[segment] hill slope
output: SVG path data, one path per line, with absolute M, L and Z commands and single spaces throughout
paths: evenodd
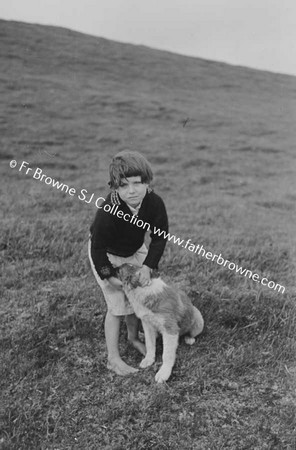
M 126 147 L 142 150 L 156 164 L 169 156 L 173 163 L 170 168 L 171 173 L 182 170 L 187 178 L 188 167 L 193 167 L 195 178 L 211 168 L 208 182 L 214 182 L 205 189 L 219 196 L 218 189 L 227 190 L 227 171 L 234 175 L 237 195 L 240 191 L 253 206 L 254 192 L 262 192 L 266 201 L 278 205 L 278 216 L 286 207 L 289 211 L 295 199 L 294 170 L 295 166 L 294 151 L 295 95 L 295 78 L 242 68 L 109 41 L 58 28 L 21 24 L 1 21 L 2 67 L 1 97 L 3 101 L 1 120 L 5 131 L 2 150 L 9 155 L 14 152 L 24 155 L 39 148 L 55 148 L 55 153 L 65 159 L 68 151 L 72 158 L 93 150 L 108 155 Z M 179 202 L 183 200 L 184 194 L 178 192 Z M 91 161 L 85 158 L 86 170 Z M 189 117 L 186 127 L 181 124 Z M 180 161 L 182 166 L 177 168 L 175 163 Z M 194 192 L 200 192 L 200 186 Z
M 0 21 L 1 80 L 0 95 L 2 208 L 1 212 L 1 348 L 3 364 L 1 382 L 4 394 L 1 404 L 5 406 L 0 444 L 4 448 L 99 448 L 153 448 L 157 449 L 192 448 L 292 448 L 295 443 L 295 251 L 295 167 L 296 78 L 183 56 L 139 46 L 118 43 L 59 28 L 4 21 Z M 285 287 L 284 295 L 169 241 L 160 268 L 164 277 L 182 286 L 204 315 L 208 330 L 190 350 L 181 342 L 173 377 L 165 387 L 154 386 L 154 367 L 131 378 L 119 378 L 107 371 L 103 327 L 105 305 L 90 271 L 86 255 L 88 228 L 97 208 L 32 177 L 37 166 L 48 176 L 80 190 L 85 189 L 96 197 L 107 195 L 108 167 L 111 156 L 125 147 L 144 153 L 153 165 L 156 191 L 164 198 L 169 215 L 171 232 L 247 269 Z M 125 344 L 126 333 L 123 327 L 121 349 L 124 359 L 135 366 L 141 357 Z M 32 171 L 27 174 L 19 165 L 26 160 Z M 17 168 L 8 167 L 12 159 L 17 161 Z

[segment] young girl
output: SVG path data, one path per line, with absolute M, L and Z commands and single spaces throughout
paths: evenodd
M 108 362 L 107 367 L 120 375 L 124 375 L 136 372 L 138 370 L 126 364 L 119 355 L 119 333 L 121 316 L 125 316 L 128 334 L 128 339 L 144 356 L 146 351 L 144 345 L 138 338 L 138 326 L 139 322 L 123 292 L 121 282 L 116 276 L 115 268 L 125 263 L 129 263 L 139 267 L 140 279 L 142 286 L 149 285 L 151 270 L 157 268 L 166 244 L 166 238 L 154 233 L 154 227 L 161 230 L 168 231 L 168 220 L 165 206 L 162 199 L 148 186 L 153 177 L 150 165 L 146 159 L 138 152 L 122 151 L 114 157 L 109 167 L 111 192 L 98 210 L 90 229 L 89 252 L 90 263 L 96 279 L 103 292 L 107 307 L 107 312 L 105 320 L 105 335 L 108 354 Z M 146 230 L 150 230 L 151 241 L 148 250 L 143 242 Z

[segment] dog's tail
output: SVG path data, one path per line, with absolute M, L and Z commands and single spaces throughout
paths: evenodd
M 190 335 L 191 337 L 195 337 L 200 334 L 203 330 L 204 326 L 204 321 L 202 316 L 199 310 L 195 307 L 193 307 L 194 311 L 194 324 L 191 330 L 190 331 Z

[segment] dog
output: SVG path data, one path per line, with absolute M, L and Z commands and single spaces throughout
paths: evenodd
M 151 279 L 151 284 L 147 286 L 142 287 L 139 281 L 138 267 L 129 264 L 125 264 L 117 269 L 118 273 L 117 275 L 123 284 L 123 290 L 127 298 L 131 304 L 137 317 L 141 319 L 145 337 L 146 351 L 145 357 L 140 364 L 141 369 L 151 366 L 155 362 L 156 342 L 157 331 L 162 334 L 163 344 L 162 366 L 156 374 L 155 378 L 156 382 L 161 383 L 167 381 L 171 374 L 175 361 L 179 338 L 180 335 L 185 335 L 185 342 L 191 346 L 195 341 L 195 337 L 202 332 L 204 325 L 204 321 L 200 312 L 191 302 L 187 295 L 174 287 L 168 286 L 160 277 Z

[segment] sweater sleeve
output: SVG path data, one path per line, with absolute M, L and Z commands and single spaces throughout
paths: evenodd
M 96 270 L 101 279 L 106 279 L 116 275 L 116 271 L 109 260 L 107 254 L 107 248 L 111 237 L 116 235 L 116 232 L 114 224 L 110 219 L 110 214 L 99 211 L 96 216 L 94 222 L 91 227 L 91 257 L 94 264 Z
M 150 234 L 151 240 L 149 247 L 148 253 L 143 263 L 145 265 L 153 269 L 157 269 L 159 261 L 164 251 L 166 245 L 168 228 L 168 219 L 166 209 L 163 200 L 158 196 L 158 204 L 156 210 L 155 217 Z M 156 229 L 159 231 L 155 233 Z

